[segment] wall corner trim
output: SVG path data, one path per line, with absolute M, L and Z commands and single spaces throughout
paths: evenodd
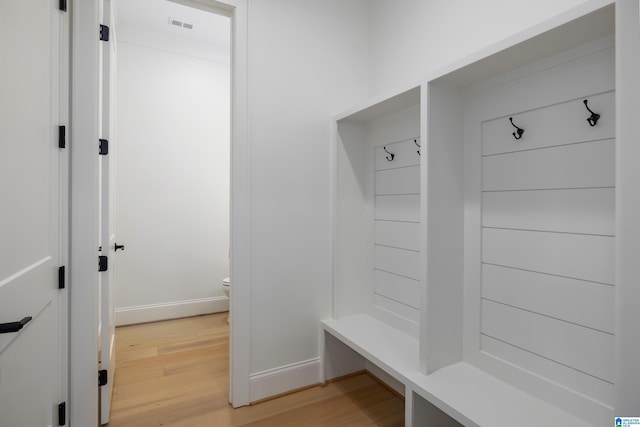
M 321 383 L 320 372 L 321 362 L 320 358 L 315 358 L 251 374 L 250 379 L 250 393 L 251 401 L 253 402 L 312 385 Z

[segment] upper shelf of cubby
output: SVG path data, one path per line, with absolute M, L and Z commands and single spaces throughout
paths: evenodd
M 428 75 L 424 81 L 429 82 L 437 81 L 463 87 L 473 84 L 521 67 L 541 59 L 550 57 L 589 42 L 615 34 L 615 0 L 590 0 L 554 17 L 514 35 L 466 57 Z M 349 110 L 337 116 L 336 121 L 360 122 L 364 123 L 411 106 L 420 104 L 420 86 L 416 86 L 390 97 L 380 97 L 366 104 Z
M 570 49 L 615 33 L 615 0 L 590 0 L 561 14 L 503 40 L 464 58 L 430 75 L 427 81 L 443 82 L 457 86 L 467 86 L 516 69 L 527 64 L 564 52 Z
M 366 105 L 358 107 L 341 114 L 337 117 L 337 121 L 368 122 L 393 112 L 412 106 L 420 104 L 420 87 L 418 86 L 391 97 L 373 101 Z

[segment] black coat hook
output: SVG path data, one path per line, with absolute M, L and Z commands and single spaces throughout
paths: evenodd
M 387 151 L 386 147 L 383 147 L 384 151 L 390 155 L 390 157 L 388 156 L 386 156 L 386 158 L 388 161 L 392 161 L 394 159 L 395 155 L 396 154 L 391 153 L 388 151 Z
M 586 119 L 590 125 L 592 127 L 596 125 L 598 121 L 601 116 L 598 114 L 592 111 L 588 106 L 588 100 L 585 99 L 583 102 L 588 111 L 592 114 L 591 115 L 590 117 Z
M 522 139 L 521 138 L 524 132 L 524 129 L 520 128 L 513 123 L 512 117 L 509 118 L 509 119 L 512 125 L 516 128 L 516 132 L 513 132 L 512 134 L 516 140 Z
M 414 139 L 415 146 L 416 145 L 419 149 L 417 150 L 417 154 L 420 155 L 421 155 L 421 151 L 420 150 L 421 146 L 422 145 L 418 144 L 417 139 Z

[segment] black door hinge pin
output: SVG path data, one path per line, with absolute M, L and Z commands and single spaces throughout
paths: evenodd
M 66 423 L 66 402 L 63 402 L 58 405 L 58 425 L 63 427 Z
M 99 34 L 101 42 L 102 41 L 109 41 L 109 27 L 105 25 L 100 24 Z
M 66 148 L 66 127 L 64 126 L 58 126 L 58 147 L 61 148 Z
M 99 268 L 98 270 L 99 272 L 103 272 L 108 270 L 108 257 L 103 255 L 100 255 L 98 264 Z
M 109 152 L 109 141 L 106 139 L 99 139 L 99 155 L 107 155 Z
M 108 382 L 108 371 L 106 370 L 100 370 L 98 373 L 98 384 L 99 386 L 103 386 L 107 384 Z
M 66 270 L 66 266 L 60 266 L 58 270 L 58 289 L 64 289 L 66 285 L 65 274 Z

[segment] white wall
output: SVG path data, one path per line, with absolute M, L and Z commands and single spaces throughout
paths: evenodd
M 333 115 L 366 99 L 368 95 L 368 0 L 261 0 L 249 3 L 249 98 L 251 161 L 252 227 L 251 344 L 252 400 L 318 381 L 320 319 L 330 317 L 330 187 L 329 162 L 331 134 L 331 119 Z
M 152 38 L 123 26 L 118 28 L 117 72 L 116 163 L 117 194 L 116 217 L 117 242 L 126 245 L 125 251 L 116 253 L 116 316 L 118 325 L 225 310 L 229 306 L 221 287 L 222 278 L 229 275 L 229 212 L 230 142 L 229 137 L 230 103 L 230 69 L 228 64 L 205 59 L 193 49 L 186 54 L 173 52 L 169 49 L 153 47 Z
M 413 0 L 371 0 L 371 90 L 373 94 L 383 93 L 418 82 L 430 72 L 567 10 L 586 0 L 490 0 L 485 1 L 469 0 L 447 0 L 435 1 Z
M 319 354 L 319 320 L 330 316 L 331 280 L 330 244 L 329 149 L 331 137 L 330 121 L 333 115 L 363 102 L 371 96 L 413 83 L 430 71 L 574 6 L 582 0 L 542 0 L 537 2 L 498 0 L 479 2 L 458 0 L 431 2 L 420 0 L 262 0 L 249 3 L 249 97 L 251 164 L 251 277 L 251 396 L 253 400 L 314 382 Z
M 370 96 L 416 81 L 432 70 L 578 4 L 581 0 L 543 0 L 539 2 L 495 0 L 490 2 L 454 1 L 428 2 L 417 0 L 263 0 L 249 3 L 249 99 L 251 163 L 251 354 L 252 400 L 317 381 L 317 377 L 305 375 L 318 368 L 319 346 L 319 320 L 330 316 L 330 198 L 329 151 L 331 136 L 330 121 L 333 115 L 364 101 Z M 288 373 L 295 373 L 296 379 L 287 383 Z

